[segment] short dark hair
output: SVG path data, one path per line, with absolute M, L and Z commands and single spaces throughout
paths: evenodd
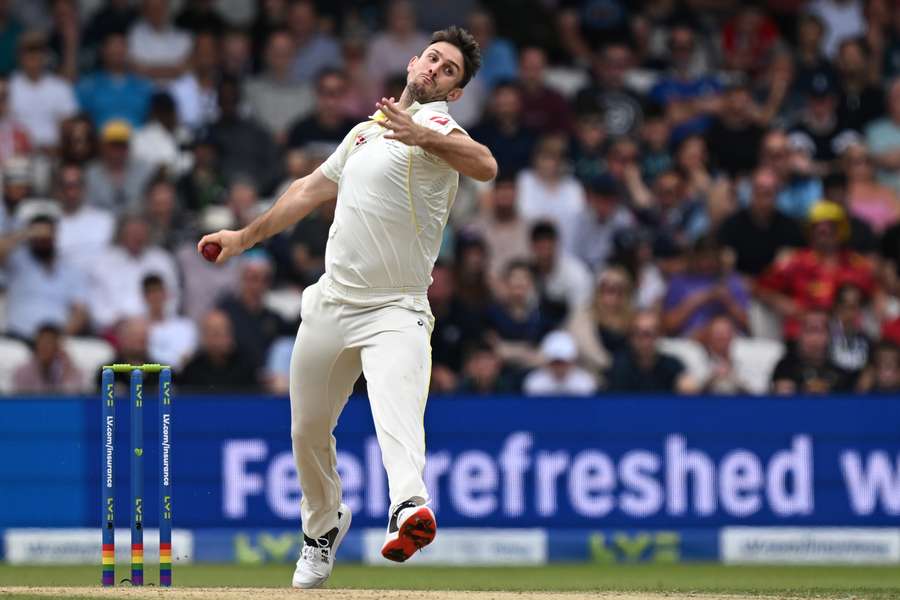
M 530 240 L 533 242 L 537 242 L 543 240 L 558 240 L 558 232 L 556 227 L 552 222 L 543 220 L 535 223 L 532 227 L 530 233 Z
M 144 293 L 147 293 L 152 288 L 165 288 L 165 283 L 161 276 L 155 273 L 150 273 L 143 278 L 142 283 L 142 288 Z
M 481 65 L 481 51 L 476 39 L 465 29 L 452 25 L 445 29 L 434 32 L 429 45 L 439 42 L 446 42 L 457 47 L 460 51 L 463 57 L 463 74 L 458 87 L 463 88 L 472 79 L 479 69 Z

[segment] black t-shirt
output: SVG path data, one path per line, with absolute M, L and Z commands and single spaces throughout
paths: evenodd
M 805 245 L 802 229 L 796 221 L 776 210 L 767 225 L 762 225 L 752 218 L 749 209 L 744 208 L 728 218 L 722 225 L 718 233 L 721 243 L 733 249 L 736 255 L 736 269 L 743 274 L 755 276 L 763 272 L 774 260 L 779 250 L 786 247 L 801 247 Z
M 656 361 L 650 370 L 646 371 L 640 369 L 631 351 L 624 351 L 616 355 L 612 366 L 608 373 L 608 387 L 609 391 L 628 392 L 675 392 L 678 378 L 685 370 L 684 365 L 677 358 L 664 354 L 658 354 Z
M 791 352 L 780 360 L 775 367 L 772 378 L 773 384 L 780 380 L 789 380 L 795 383 L 797 393 L 823 393 L 843 391 L 848 390 L 852 382 L 852 377 L 829 360 L 822 365 L 815 365 L 803 360 L 796 353 Z
M 867 86 L 858 94 L 852 94 L 842 89 L 837 110 L 838 121 L 844 126 L 862 132 L 867 124 L 874 120 L 883 116 L 885 112 L 884 101 L 884 92 L 873 86 Z
M 356 124 L 353 120 L 344 120 L 333 127 L 327 126 L 319 122 L 315 115 L 292 124 L 288 134 L 287 147 L 292 148 L 310 148 L 321 155 L 328 156 L 335 150 L 347 134 Z
M 514 131 L 506 131 L 492 120 L 486 120 L 473 127 L 469 132 L 472 138 L 490 149 L 498 164 L 498 172 L 506 176 L 514 176 L 529 165 L 532 157 L 532 152 L 537 140 L 537 134 L 523 125 L 519 127 Z
M 179 388 L 200 392 L 220 393 L 224 391 L 255 391 L 259 386 L 256 367 L 241 354 L 235 352 L 223 363 L 215 363 L 201 350 L 185 367 L 178 377 L 177 381 Z
M 890 261 L 893 261 L 898 274 L 900 276 L 900 222 L 888 228 L 884 233 L 882 237 L 880 249 L 882 257 Z
M 233 328 L 235 341 L 248 362 L 259 368 L 265 363 L 270 346 L 279 336 L 290 335 L 294 333 L 281 317 L 266 307 L 255 313 L 251 313 L 237 297 L 230 295 L 222 300 L 218 305 L 228 316 Z
M 751 124 L 738 129 L 730 128 L 720 119 L 715 119 L 706 134 L 706 138 L 710 155 L 715 161 L 717 167 L 732 176 L 751 171 L 757 164 L 758 150 L 764 131 L 761 127 Z

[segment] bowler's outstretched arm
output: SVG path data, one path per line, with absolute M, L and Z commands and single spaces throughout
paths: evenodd
M 198 251 L 202 252 L 203 246 L 208 243 L 217 243 L 223 248 L 215 263 L 221 263 L 289 227 L 310 213 L 319 205 L 337 197 L 338 185 L 321 173 L 320 169 L 316 169 L 313 173 L 300 179 L 295 180 L 270 208 L 247 226 L 237 231 L 223 230 L 203 236 L 198 243 Z

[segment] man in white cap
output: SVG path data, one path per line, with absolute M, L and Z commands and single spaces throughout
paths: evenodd
M 527 396 L 585 396 L 593 394 L 597 388 L 597 382 L 589 372 L 576 365 L 577 349 L 572 336 L 566 331 L 558 330 L 550 333 L 542 340 L 541 353 L 546 362 L 544 366 L 529 373 L 524 380 L 523 391 Z

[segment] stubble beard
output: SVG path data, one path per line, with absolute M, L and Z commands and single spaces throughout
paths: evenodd
M 412 100 L 421 104 L 442 100 L 446 100 L 446 94 L 442 95 L 434 92 L 430 92 L 427 88 L 416 81 L 414 81 L 407 84 L 406 90 Z

